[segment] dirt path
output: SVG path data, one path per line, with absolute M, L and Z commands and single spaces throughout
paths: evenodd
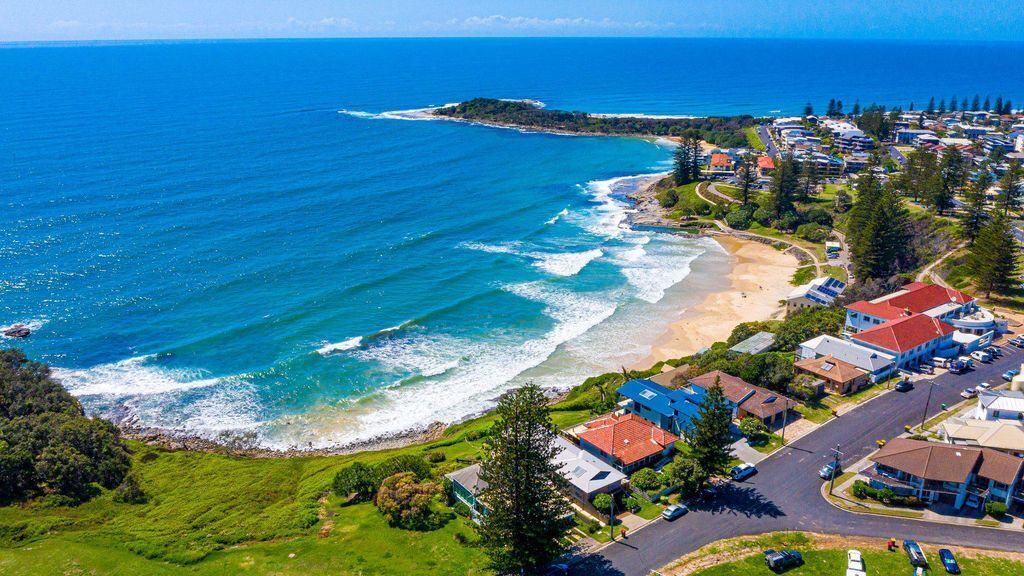
M 919 282 L 924 282 L 930 279 L 934 283 L 946 288 L 952 288 L 938 275 L 934 271 L 937 267 L 949 257 L 967 245 L 965 242 L 959 244 L 952 250 L 943 255 L 928 265 L 919 273 L 915 279 Z

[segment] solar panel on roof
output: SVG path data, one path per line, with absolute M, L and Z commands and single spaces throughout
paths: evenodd
M 592 479 L 596 481 L 605 479 L 610 473 L 607 471 L 599 471 Z
M 646 389 L 640 393 L 640 396 L 646 399 L 650 400 L 656 397 L 657 395 L 654 391 L 647 389 Z

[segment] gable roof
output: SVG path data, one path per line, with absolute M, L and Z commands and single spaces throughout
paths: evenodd
M 853 339 L 876 346 L 882 349 L 901 353 L 956 331 L 954 327 L 942 321 L 923 314 L 915 314 L 895 319 L 852 335 Z
M 727 154 L 719 153 L 715 153 L 711 155 L 710 166 L 727 167 L 733 167 L 733 161 Z
M 613 455 L 625 465 L 629 465 L 659 452 L 679 439 L 676 435 L 663 430 L 634 414 L 628 413 L 621 416 L 612 414 L 600 417 L 584 424 L 585 430 L 579 434 L 580 441 L 585 441 L 607 454 Z
M 555 441 L 555 446 L 561 449 L 551 462 L 559 466 L 562 475 L 573 485 L 588 494 L 622 482 L 627 476 L 597 457 L 587 452 L 563 437 L 559 435 Z
M 449 479 L 461 485 L 475 496 L 479 495 L 481 491 L 487 488 L 488 483 L 480 479 L 480 472 L 481 468 L 480 464 L 473 464 L 473 465 L 460 469 L 445 475 Z
M 671 389 L 646 379 L 634 379 L 623 384 L 616 392 L 622 396 L 637 402 L 666 417 L 676 418 L 682 413 L 691 417 L 696 416 L 698 406 L 705 392 L 703 389 L 688 387 Z
M 831 355 L 827 355 L 817 358 L 800 360 L 794 363 L 796 367 L 821 377 L 834 381 L 844 383 L 849 382 L 859 377 L 866 375 L 867 372 L 849 363 L 839 359 Z
M 772 158 L 768 156 L 759 156 L 757 160 L 757 164 L 758 168 L 763 169 L 774 169 L 775 167 L 774 162 Z
M 933 284 L 927 284 L 920 282 L 913 282 L 905 285 L 899 290 L 888 295 L 869 301 L 860 301 L 850 304 L 846 308 L 853 311 L 888 320 L 893 320 L 901 317 L 908 311 L 912 313 L 923 313 L 940 306 L 952 303 L 961 305 L 974 301 L 974 298 L 959 291 Z
M 992 420 L 965 419 L 951 418 L 940 426 L 946 438 L 950 441 L 968 442 L 978 445 L 979 447 L 1016 452 L 1024 452 L 1024 427 L 1015 422 Z
M 861 345 L 853 342 L 829 335 L 822 335 L 802 343 L 801 347 L 814 351 L 815 355 L 830 355 L 872 373 L 879 371 L 893 364 L 894 360 L 893 356 Z
M 761 418 L 769 417 L 782 412 L 797 405 L 795 401 L 785 396 L 755 385 L 750 384 L 740 378 L 716 370 L 690 379 L 691 383 L 706 390 L 712 387 L 717 380 L 726 398 L 747 412 Z
M 979 404 L 984 408 L 990 410 L 998 410 L 1010 412 L 1024 412 L 1024 391 L 1002 390 L 985 390 L 979 394 Z

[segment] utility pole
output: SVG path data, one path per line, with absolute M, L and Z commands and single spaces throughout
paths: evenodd
M 830 478 L 829 495 L 832 495 L 834 487 L 836 472 L 839 468 L 839 467 L 843 453 L 839 449 L 840 445 L 838 443 L 835 448 L 832 450 L 833 454 L 833 467 L 831 475 L 830 473 Z
M 788 422 L 788 414 L 790 407 L 790 403 L 788 399 L 785 402 L 786 406 L 786 410 L 784 412 L 784 416 L 781 437 L 781 443 L 784 447 L 785 443 L 785 435 L 786 429 Z
M 923 434 L 924 431 L 924 427 L 928 412 L 931 397 L 934 386 L 934 384 L 929 381 L 929 388 L 927 397 L 926 402 L 922 416 L 920 429 Z

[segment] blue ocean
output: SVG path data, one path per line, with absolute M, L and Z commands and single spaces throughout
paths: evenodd
M 680 312 L 720 284 L 730 258 L 715 242 L 625 226 L 629 206 L 623 196 L 646 175 L 669 170 L 671 146 L 641 139 L 560 136 L 412 118 L 402 112 L 481 96 L 537 99 L 552 108 L 610 113 L 779 115 L 800 112 L 807 100 L 822 108 L 828 99 L 923 106 L 929 98 L 1002 96 L 1024 104 L 1024 75 L 1006 72 L 1024 56 L 1022 44 L 927 44 L 741 40 L 449 39 L 157 43 L 0 46 L 0 324 L 26 323 L 35 333 L 16 345 L 49 364 L 89 410 L 123 422 L 209 436 L 246 435 L 269 447 L 331 447 L 464 418 L 488 408 L 503 391 L 529 380 L 557 389 L 640 360 Z

